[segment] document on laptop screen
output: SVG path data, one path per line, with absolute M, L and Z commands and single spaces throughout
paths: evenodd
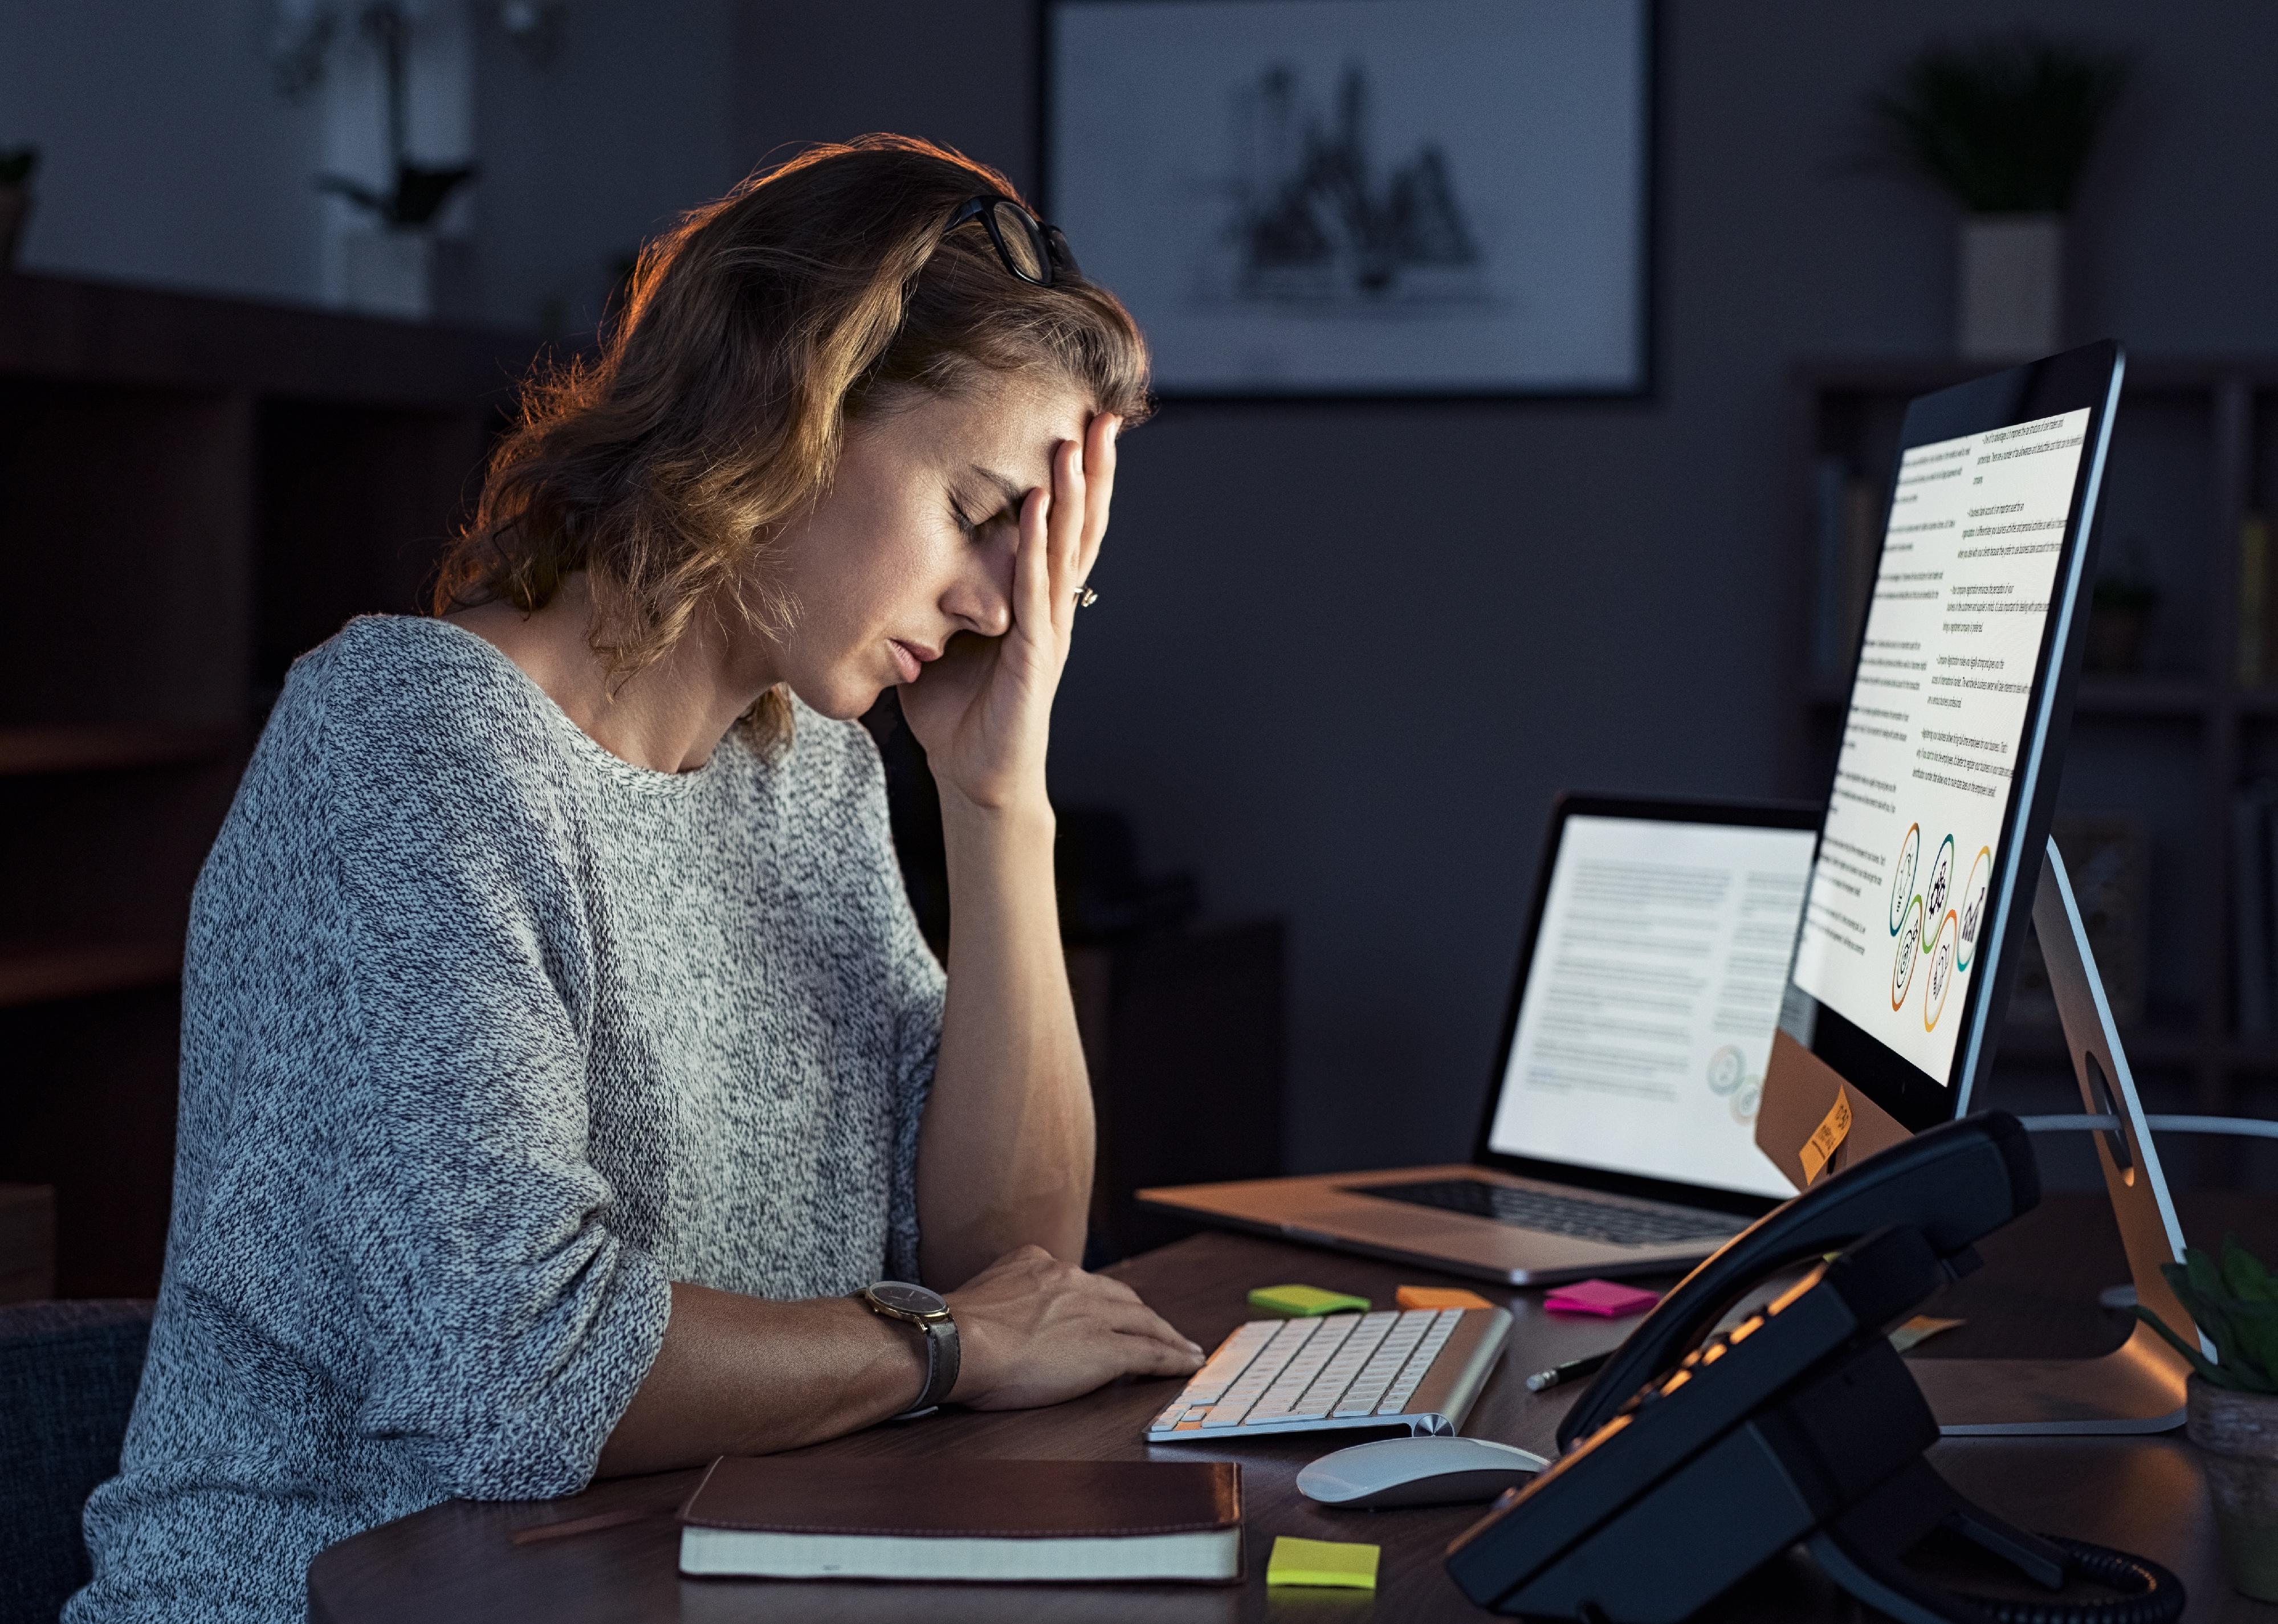
M 1796 984 L 1941 1084 L 1949 1084 L 1964 998 L 1993 877 L 1994 854 L 2025 745 L 2030 702 L 2091 413 L 2083 409 L 1904 451 L 1793 974 Z
M 1493 1151 L 1785 1199 L 1793 1186 L 1754 1143 L 1754 1121 L 1787 978 L 1815 844 L 1812 831 L 1577 815 L 1567 819 L 1552 873 L 1488 1143 Z

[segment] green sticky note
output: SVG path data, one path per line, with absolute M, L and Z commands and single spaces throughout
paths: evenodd
M 1293 1586 L 1346 1588 L 1374 1590 L 1380 1549 L 1377 1544 L 1319 1541 L 1284 1536 L 1277 1536 L 1269 1559 L 1265 1582 L 1270 1587 Z
M 1272 1313 L 1292 1317 L 1311 1316 L 1346 1311 L 1368 1311 L 1371 1300 L 1302 1285 L 1288 1285 L 1254 1289 L 1248 1293 L 1249 1305 Z

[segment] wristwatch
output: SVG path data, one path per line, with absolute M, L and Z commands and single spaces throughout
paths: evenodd
M 927 1380 L 913 1407 L 891 1419 L 913 1419 L 933 1412 L 955 1387 L 959 1368 L 959 1346 L 957 1329 L 944 1299 L 921 1285 L 890 1280 L 875 1283 L 856 1294 L 864 1305 L 881 1316 L 910 1325 L 920 1331 L 927 1352 Z

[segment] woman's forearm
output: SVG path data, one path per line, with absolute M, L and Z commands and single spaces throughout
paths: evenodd
M 949 869 L 952 921 L 946 1012 L 936 1070 L 921 1135 L 917 1181 L 922 1267 L 929 1283 L 953 1287 L 1013 1247 L 1033 1243 L 1071 1262 L 1082 1260 L 1093 1170 L 1095 1123 L 1059 936 L 1052 868 L 1053 818 L 1042 795 L 1005 808 L 974 807 L 944 787 L 944 824 Z
M 910 1408 L 925 1385 L 926 1357 L 917 1332 L 897 1325 L 851 1298 L 776 1302 L 677 1282 L 666 1335 L 655 1363 L 602 1450 L 596 1475 L 625 1475 L 704 1464 L 720 1454 L 759 1454 L 792 1448 L 851 1432 Z

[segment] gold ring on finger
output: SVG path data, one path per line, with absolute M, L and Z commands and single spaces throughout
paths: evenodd
M 1081 586 L 1075 590 L 1075 607 L 1082 608 L 1090 606 L 1098 600 L 1099 593 L 1088 586 Z

